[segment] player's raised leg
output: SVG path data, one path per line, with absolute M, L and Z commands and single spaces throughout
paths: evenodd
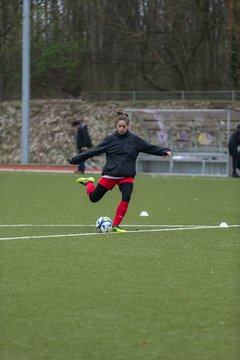
M 88 177 L 90 178 L 79 178 L 75 181 L 79 184 L 85 185 L 86 186 L 86 190 L 89 197 L 90 201 L 94 203 L 99 201 L 105 194 L 109 189 L 103 186 L 102 186 L 99 182 L 95 188 L 94 181 L 96 180 L 92 177 Z
M 79 184 L 83 184 L 82 185 L 86 186 L 86 190 L 89 197 L 90 195 L 95 189 L 94 183 L 95 179 L 92 177 L 85 178 L 81 177 L 82 178 L 79 178 L 75 181 Z

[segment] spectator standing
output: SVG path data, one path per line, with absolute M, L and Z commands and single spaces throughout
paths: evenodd
M 232 158 L 232 177 L 240 177 L 237 172 L 237 169 L 240 169 L 240 127 L 240 123 L 236 128 L 235 130 L 230 137 L 228 144 L 228 147 L 229 153 Z
M 76 141 L 77 151 L 79 154 L 87 150 L 92 147 L 92 143 L 91 138 L 89 134 L 87 125 L 82 121 L 84 120 L 79 120 L 81 121 L 77 121 L 73 122 L 73 126 L 76 127 L 77 127 L 76 136 Z M 85 161 L 83 161 L 78 164 L 78 168 L 77 172 L 80 173 L 85 173 Z

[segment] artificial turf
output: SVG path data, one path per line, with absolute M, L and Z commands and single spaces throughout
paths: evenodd
M 94 225 L 97 218 L 103 215 L 113 217 L 120 195 L 117 189 L 110 192 L 97 204 L 90 204 L 83 186 L 75 184 L 76 174 L 19 173 L 0 173 L 1 217 L 0 235 L 1 269 L 1 302 L 0 307 L 1 329 L 0 347 L 3 360 L 114 360 L 159 360 L 238 360 L 240 355 L 240 321 L 239 317 L 240 289 L 239 280 L 240 260 L 239 253 L 240 227 L 219 228 L 221 222 L 233 225 L 240 225 L 240 210 L 238 198 L 240 186 L 239 179 L 223 178 L 137 176 L 129 211 L 123 223 L 128 232 L 124 234 L 97 234 Z M 149 217 L 140 217 L 141 211 L 147 211 Z M 206 228 L 196 229 L 197 224 Z M 190 225 L 189 230 L 180 228 Z

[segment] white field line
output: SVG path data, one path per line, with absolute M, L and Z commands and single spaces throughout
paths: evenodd
M 91 224 L 0 224 L 0 227 L 95 227 L 95 225 Z M 183 225 L 159 224 L 154 224 L 156 225 L 150 224 L 134 224 L 128 225 L 124 224 L 124 227 L 170 227 L 170 228 L 175 227 L 198 227 L 202 225 L 192 225 L 194 224 L 188 225 Z
M 106 236 L 116 235 L 116 233 L 110 233 L 106 234 L 100 233 L 77 233 L 75 234 L 64 234 L 46 235 L 30 236 L 10 237 L 0 238 L 0 241 L 15 240 L 37 239 L 53 238 L 68 237 L 73 237 L 92 236 L 97 236 L 95 235 L 101 236 L 108 235 Z M 129 233 L 137 233 L 156 232 L 179 231 L 188 230 L 194 230 L 215 229 L 228 229 L 226 228 L 222 228 L 219 226 L 204 226 L 200 225 L 200 226 L 187 227 L 171 228 L 150 229 L 142 230 L 134 230 L 128 231 L 125 235 Z M 228 225 L 228 228 L 236 227 L 240 227 L 240 225 Z

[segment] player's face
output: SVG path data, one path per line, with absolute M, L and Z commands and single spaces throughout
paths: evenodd
M 124 135 L 128 130 L 128 127 L 127 123 L 123 120 L 119 120 L 117 124 L 117 130 L 120 135 Z

